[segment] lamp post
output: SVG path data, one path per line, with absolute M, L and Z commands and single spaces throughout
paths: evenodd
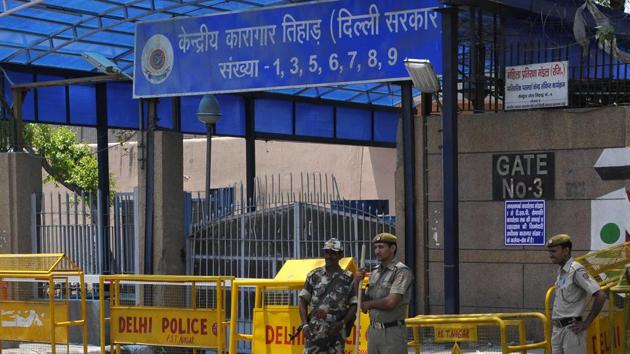
M 422 103 L 424 107 L 430 107 L 423 109 L 423 114 L 430 112 L 431 96 L 440 91 L 440 82 L 429 60 L 421 59 L 405 59 L 404 63 L 413 84 L 418 90 L 422 92 Z M 444 288 L 445 304 L 448 305 L 453 298 L 458 298 L 459 290 L 453 287 L 453 280 L 457 281 L 457 277 L 453 278 L 453 273 L 458 273 L 457 264 L 457 260 L 452 257 L 457 254 L 457 242 L 452 242 L 457 236 L 446 224 L 445 219 L 444 232 Z M 412 230 L 415 234 L 415 208 L 408 211 L 407 203 L 415 203 L 415 189 L 412 196 L 409 196 L 408 188 L 413 188 L 415 181 L 415 177 L 412 173 L 408 173 L 413 177 L 408 177 L 407 171 L 405 171 L 405 230 Z M 413 122 L 408 123 L 410 132 L 404 133 L 405 126 L 403 120 L 403 142 L 405 150 L 410 149 L 415 152 L 415 147 L 409 143 L 405 143 L 405 137 L 409 140 L 413 140 L 415 128 L 413 126 Z M 405 169 L 415 161 L 415 156 L 406 157 L 410 154 L 403 150 L 404 160 L 411 159 L 412 161 L 405 164 Z M 444 202 L 445 206 L 450 204 L 447 198 L 450 194 L 446 193 L 447 180 L 445 177 L 445 193 Z M 425 290 L 428 283 L 428 273 L 425 272 L 424 276 Z M 409 93 L 407 100 L 412 101 L 406 104 L 412 106 L 414 101 Z M 428 292 L 425 292 L 425 312 L 428 308 L 427 303 Z M 424 208 L 424 214 L 425 220 L 428 216 L 426 213 L 427 204 L 425 199 Z M 415 252 L 415 237 L 412 243 Z M 447 157 L 446 153 L 443 158 L 446 162 Z M 422 169 L 426 172 L 426 164 Z M 445 176 L 449 175 L 445 169 Z M 423 139 L 426 143 L 426 134 Z M 411 217 L 411 222 L 406 220 Z M 426 264 L 426 254 L 424 254 Z M 428 231 L 425 227 L 424 232 Z
M 214 132 L 214 128 L 216 123 L 222 115 L 218 101 L 214 95 L 206 94 L 202 98 L 199 104 L 198 111 L 196 115 L 199 120 L 206 125 L 207 131 L 206 158 L 206 168 L 205 191 L 206 196 L 205 203 L 206 220 L 209 220 L 210 216 L 210 203 L 211 181 L 211 151 L 212 135 Z
M 442 112 L 443 126 L 443 164 L 444 244 L 444 281 L 445 313 L 450 314 L 459 313 L 459 253 L 458 226 L 459 221 L 458 214 L 458 189 L 457 122 L 457 103 L 456 99 L 457 91 L 457 75 L 455 70 L 451 70 L 455 65 L 457 58 L 456 38 L 452 34 L 443 38 L 443 62 L 444 74 L 443 78 L 444 84 Z M 405 65 L 416 87 L 423 92 L 436 92 L 440 90 L 439 81 L 429 61 L 425 60 L 405 59 Z M 454 34 L 456 34 L 457 11 L 451 8 L 443 18 L 443 25 L 447 28 L 455 27 Z

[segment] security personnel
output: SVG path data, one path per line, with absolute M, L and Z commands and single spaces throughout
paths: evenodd
M 345 338 L 346 329 L 353 325 L 357 307 L 357 298 L 354 283 L 353 273 L 341 269 L 339 262 L 343 255 L 343 249 L 340 241 L 333 237 L 324 243 L 323 249 L 325 265 L 315 269 L 308 273 L 304 288 L 299 294 L 299 311 L 302 322 L 301 326 L 306 339 L 303 354 L 344 354 Z
M 555 284 L 555 296 L 552 313 L 552 354 L 586 354 L 587 345 L 586 330 L 602 309 L 606 299 L 606 294 L 600 288 L 598 284 L 588 273 L 583 266 L 575 261 L 571 256 L 572 246 L 571 236 L 564 234 L 558 234 L 548 240 L 547 247 L 552 263 L 560 265 Z M 581 315 L 590 295 L 594 297 L 594 303 L 587 317 L 583 319 Z
M 407 346 L 408 334 L 404 322 L 406 316 L 407 306 L 410 300 L 413 277 L 411 270 L 404 264 L 395 260 L 397 249 L 397 237 L 389 233 L 382 233 L 375 236 L 373 240 L 374 252 L 379 264 L 370 275 L 367 289 L 365 293 L 365 300 L 361 304 L 361 310 L 365 313 L 369 311 L 370 322 L 367 339 L 368 345 L 368 354 L 396 354 L 407 353 Z M 364 269 L 358 275 L 359 280 L 364 277 Z

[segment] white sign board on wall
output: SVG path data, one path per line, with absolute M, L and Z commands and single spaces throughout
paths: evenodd
M 514 110 L 551 107 L 560 107 L 568 105 L 568 61 L 562 61 L 558 62 L 553 62 L 506 67 L 505 100 L 505 110 Z

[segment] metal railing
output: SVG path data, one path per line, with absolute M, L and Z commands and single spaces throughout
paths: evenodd
M 451 348 L 455 342 L 458 348 L 464 348 L 468 351 L 489 350 L 505 354 L 514 352 L 525 353 L 530 350 L 543 349 L 546 353 L 551 354 L 549 323 L 544 314 L 536 312 L 528 313 L 497 313 L 450 315 L 423 315 L 410 318 L 405 320 L 406 325 L 414 331 L 414 342 L 410 344 L 410 348 L 414 348 L 416 353 L 442 352 Z M 537 320 L 543 333 L 537 335 L 543 340 L 536 342 L 527 342 L 528 337 L 524 320 Z M 441 326 L 448 329 L 445 335 L 439 333 Z M 510 337 L 510 327 L 517 329 Z
M 476 112 L 491 111 L 500 111 L 504 110 L 505 86 L 505 67 L 557 61 L 569 61 L 568 80 L 569 107 L 575 108 L 630 104 L 630 87 L 629 64 L 618 61 L 602 49 L 594 45 L 585 57 L 580 46 L 559 46 L 550 41 L 523 42 L 503 44 L 494 42 L 479 46 L 463 45 L 459 47 L 458 70 L 458 90 L 459 110 Z M 475 63 L 475 59 L 484 61 L 481 66 Z
M 109 302 L 107 307 L 104 297 L 100 299 L 100 335 L 101 353 L 113 352 L 120 353 L 125 345 L 146 346 L 148 351 L 160 353 L 193 353 L 204 352 L 210 348 L 215 349 L 217 353 L 223 353 L 226 345 L 226 289 L 233 281 L 234 277 L 202 277 L 175 275 L 102 275 L 99 280 L 99 288 L 102 293 L 109 291 Z M 109 342 L 109 350 L 105 349 Z M 109 341 L 107 334 L 109 328 Z

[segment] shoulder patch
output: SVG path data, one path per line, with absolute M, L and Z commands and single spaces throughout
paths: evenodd
M 584 267 L 580 267 L 576 269 L 575 268 L 575 272 L 582 276 L 585 280 L 589 280 L 590 279 L 590 275 L 589 274 Z

